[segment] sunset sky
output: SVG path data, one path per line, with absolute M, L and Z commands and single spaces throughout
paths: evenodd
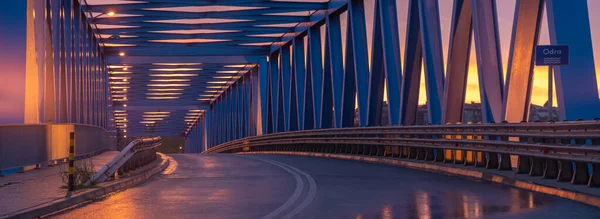
M 24 60 L 24 49 L 21 55 L 11 52 L 18 48 L 24 48 L 25 20 L 16 20 L 19 10 L 12 5 L 14 1 L 6 1 L 0 9 L 0 67 L 2 79 L 0 81 L 0 124 L 13 123 L 21 123 L 23 119 L 24 92 L 25 83 Z M 497 0 L 501 48 L 505 73 L 508 60 L 509 48 L 516 0 Z M 596 74 L 600 75 L 600 14 L 596 12 L 600 9 L 600 0 L 587 0 L 589 9 L 592 35 L 594 45 L 596 68 Z M 535 72 L 532 102 L 536 104 L 543 104 L 547 99 L 547 67 L 536 67 Z M 444 57 L 446 58 L 448 46 L 453 0 L 439 0 Z M 475 50 L 473 45 L 472 51 L 466 102 L 479 101 Z M 406 23 L 408 0 L 397 0 L 402 53 L 404 52 L 404 41 L 406 29 Z M 369 46 L 372 30 L 373 0 L 366 0 L 367 31 Z M 540 44 L 549 44 L 547 21 L 544 16 Z M 420 97 L 420 103 L 425 103 L 426 99 L 424 87 L 424 80 L 422 80 L 422 91 Z M 596 79 L 600 84 L 600 76 Z

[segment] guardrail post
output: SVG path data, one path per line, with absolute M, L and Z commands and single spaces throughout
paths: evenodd
M 401 156 L 399 157 L 404 158 L 409 158 L 410 153 L 410 149 L 408 147 L 404 146 L 402 146 L 401 149 Z
M 600 164 L 592 164 L 592 173 L 589 180 L 588 185 L 590 187 L 600 187 Z
M 474 166 L 477 167 L 485 167 L 487 163 L 486 154 L 483 152 L 474 152 L 475 158 L 475 162 Z
M 423 150 L 425 154 L 424 156 L 424 160 L 427 161 L 433 161 L 435 159 L 434 154 L 434 153 L 433 149 L 429 148 L 424 148 Z
M 493 152 L 490 152 L 486 154 L 488 154 L 488 158 L 486 164 L 486 169 L 498 169 L 499 167 L 499 163 L 498 154 Z
M 542 177 L 545 179 L 556 179 L 558 175 L 558 164 L 556 160 L 551 159 L 547 159 L 546 162 L 546 164 L 544 168 L 544 172 Z
M 434 161 L 437 162 L 444 162 L 445 157 L 444 156 L 444 150 L 442 149 L 431 149 L 435 151 L 435 156 Z
M 575 171 L 573 175 L 573 177 L 571 181 L 572 184 L 587 184 L 589 180 L 588 165 L 585 163 L 578 162 L 574 162 L 575 164 Z
M 530 157 L 531 167 L 529 174 L 531 176 L 542 176 L 543 174 L 543 160 L 540 158 L 534 157 Z
M 526 156 L 518 156 L 517 171 L 516 173 L 519 174 L 526 174 L 530 173 L 532 166 L 532 162 L 530 157 Z M 528 139 L 526 138 L 514 137 L 514 139 L 519 139 L 516 141 L 521 142 L 527 142 Z M 513 141 L 510 137 L 509 140 L 509 141 Z
M 557 181 L 569 181 L 572 179 L 573 175 L 572 162 L 570 161 L 564 161 L 562 160 L 558 162 L 559 166 L 559 170 L 558 174 Z
M 520 156 L 518 157 L 517 172 L 515 173 L 520 174 L 526 174 L 530 172 L 531 168 L 531 162 L 529 157 L 525 156 Z

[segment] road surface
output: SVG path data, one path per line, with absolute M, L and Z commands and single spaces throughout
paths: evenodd
M 183 155 L 172 155 L 172 163 L 166 171 L 138 186 L 85 205 L 51 216 L 57 218 L 223 218 L 227 219 L 254 218 L 382 218 L 552 218 L 600 218 L 600 209 L 573 201 L 492 183 L 415 170 L 353 161 L 308 157 L 277 155 L 187 154 Z

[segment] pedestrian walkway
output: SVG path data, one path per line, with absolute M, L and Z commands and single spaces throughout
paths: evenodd
M 11 174 L 0 178 L 0 204 L 0 217 L 1 217 L 20 210 L 33 207 L 59 199 L 64 198 L 67 194 L 67 190 L 62 188 L 63 184 L 59 172 L 67 170 L 67 163 L 40 169 L 36 169 L 22 173 Z M 103 153 L 89 158 L 94 166 L 95 171 L 97 171 L 119 153 L 118 151 L 107 151 Z M 74 193 L 76 194 L 85 190 L 80 190 Z

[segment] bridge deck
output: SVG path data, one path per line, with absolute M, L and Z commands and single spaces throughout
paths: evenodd
M 415 170 L 343 160 L 275 155 L 235 155 L 227 154 L 191 155 L 173 155 L 172 166 L 161 177 L 156 177 L 142 185 L 111 196 L 105 200 L 56 215 L 57 218 L 259 218 L 285 218 L 289 216 L 296 218 L 472 218 L 478 217 L 497 218 L 515 217 L 520 218 L 593 218 L 600 214 L 600 209 L 563 199 L 501 185 Z
M 64 185 L 59 174 L 60 170 L 67 171 L 67 164 L 64 163 L 57 166 L 28 171 L 23 173 L 12 174 L 4 177 L 0 177 L 0 207 L 0 216 L 35 206 L 65 197 L 67 190 L 59 187 Z M 90 158 L 96 172 L 97 171 L 119 153 L 118 151 L 107 151 L 103 153 Z

